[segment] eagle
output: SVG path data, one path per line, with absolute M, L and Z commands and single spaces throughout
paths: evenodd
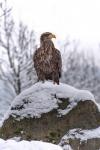
M 46 80 L 52 80 L 54 84 L 59 84 L 59 78 L 61 77 L 62 63 L 61 54 L 59 50 L 55 48 L 54 44 L 52 40 L 52 38 L 56 38 L 57 37 L 53 34 L 49 32 L 47 32 L 43 33 L 40 37 L 40 47 L 36 49 L 33 55 L 34 68 L 35 68 L 37 74 L 38 80 L 38 81 L 42 81 L 44 82 Z

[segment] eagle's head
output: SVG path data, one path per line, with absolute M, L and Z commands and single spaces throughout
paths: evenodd
M 55 38 L 57 37 L 53 34 L 49 32 L 46 32 L 42 34 L 40 38 L 41 43 L 42 42 L 46 40 L 52 40 L 50 39 Z

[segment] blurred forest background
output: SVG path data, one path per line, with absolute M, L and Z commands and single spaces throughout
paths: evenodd
M 34 84 L 37 80 L 36 72 L 35 71 L 33 66 L 32 57 L 35 50 L 37 46 L 36 43 L 36 39 L 35 32 L 30 30 L 27 25 L 23 24 L 23 22 L 19 22 L 19 26 L 17 25 L 12 16 L 12 8 L 9 8 L 7 4 L 7 0 L 4 0 L 4 2 L 0 4 L 0 118 L 3 118 L 2 117 L 9 107 L 15 96 L 19 94 L 20 92 Z M 60 50 L 62 55 L 63 65 L 61 82 L 68 84 L 80 89 L 86 89 L 92 92 L 95 96 L 96 101 L 100 102 L 100 69 L 99 65 L 97 65 L 94 57 L 92 54 L 88 55 L 83 51 L 85 50 L 78 50 L 79 45 L 78 41 L 74 40 L 67 39 L 60 47 Z

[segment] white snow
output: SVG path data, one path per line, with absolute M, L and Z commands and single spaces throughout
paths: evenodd
M 73 150 L 69 144 L 62 146 L 63 150 Z
M 49 143 L 38 141 L 29 141 L 31 142 L 27 141 L 23 141 L 17 142 L 13 140 L 8 140 L 6 141 L 2 139 L 0 139 L 0 150 L 62 150 L 62 148 L 60 146 Z
M 64 134 L 66 135 L 61 139 L 60 145 L 64 143 L 64 142 L 68 142 L 69 139 L 79 139 L 81 141 L 87 141 L 89 139 L 100 138 L 100 127 L 97 127 L 99 128 L 88 130 L 76 129 L 68 130 L 70 131 L 66 133 L 68 134 Z
M 26 90 L 24 90 L 21 94 L 16 97 L 11 106 L 12 110 L 9 111 L 9 115 L 8 114 L 7 113 L 7 117 L 5 114 L 5 119 L 9 116 L 10 115 L 17 116 L 17 118 L 21 119 L 25 117 L 27 118 L 30 117 L 41 117 L 41 114 L 49 112 L 54 109 L 58 109 L 57 110 L 59 114 L 59 115 L 63 115 L 67 114 L 70 110 L 74 108 L 80 100 L 84 101 L 87 100 L 91 100 L 95 102 L 94 97 L 89 91 L 83 90 L 79 90 L 66 84 L 60 83 L 60 85 L 55 85 L 51 82 L 47 82 L 43 83 L 42 82 L 38 82 Z M 70 103 L 67 107 L 66 109 L 62 110 L 58 108 L 58 103 L 60 103 L 62 102 L 58 99 L 60 98 L 66 98 L 64 99 L 65 101 L 68 97 Z

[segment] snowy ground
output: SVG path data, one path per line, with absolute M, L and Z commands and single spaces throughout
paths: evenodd
M 17 142 L 13 140 L 9 140 L 5 141 L 2 139 L 0 139 L 0 150 L 61 150 L 63 149 L 59 146 L 52 144 L 44 142 L 36 141 L 29 141 L 31 142 L 27 141 L 23 141 Z
M 94 96 L 88 91 L 83 90 L 79 90 L 66 84 L 60 83 L 60 85 L 55 85 L 51 82 L 45 82 L 44 84 L 40 82 L 38 82 L 26 90 L 24 90 L 21 94 L 16 97 L 11 106 L 11 109 L 7 115 L 7 117 L 5 114 L 5 118 L 9 117 L 9 115 L 17 116 L 17 118 L 21 119 L 25 117 L 27 118 L 32 117 L 41 117 L 41 114 L 49 112 L 54 109 L 58 110 L 59 115 L 63 115 L 67 114 L 70 110 L 74 108 L 80 100 L 84 101 L 87 100 L 91 100 L 95 102 L 96 103 L 94 99 Z M 70 103 L 65 110 L 57 109 L 57 108 L 58 108 L 58 103 L 60 103 L 62 102 L 58 99 L 61 98 L 69 98 L 69 101 Z

